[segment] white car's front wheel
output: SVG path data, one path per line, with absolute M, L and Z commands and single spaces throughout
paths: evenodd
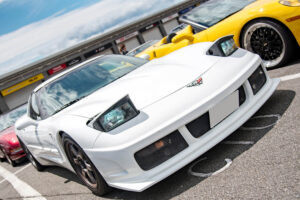
M 106 183 L 105 181 L 91 161 L 82 149 L 75 141 L 65 134 L 63 136 L 63 143 L 66 154 L 73 168 L 80 179 L 93 193 L 100 196 L 106 193 L 110 190 L 110 188 Z
M 291 34 L 284 27 L 278 23 L 272 21 L 270 20 L 263 19 L 259 20 L 255 20 L 245 26 L 241 35 L 241 47 L 245 48 L 245 49 L 258 54 L 262 59 L 266 67 L 275 67 L 280 66 L 284 64 L 288 61 L 291 56 L 293 52 L 293 42 Z

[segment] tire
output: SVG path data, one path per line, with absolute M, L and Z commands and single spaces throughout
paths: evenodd
M 34 168 L 38 171 L 43 171 L 45 167 L 38 162 L 31 153 L 26 146 L 20 139 L 19 136 L 18 138 L 20 145 L 25 152 L 26 154 L 27 159 L 30 161 Z
M 4 153 L 6 157 L 6 158 L 10 165 L 12 165 L 12 167 L 15 167 L 17 165 L 15 161 L 11 160 L 11 158 L 5 153 Z
M 16 166 L 16 162 L 11 159 L 6 153 L 3 149 L 0 149 L 0 150 L 3 154 L 5 158 L 1 158 L 1 162 L 2 162 L 6 159 L 10 165 L 12 165 L 14 168 Z
M 68 136 L 69 135 L 64 134 L 62 139 L 64 148 L 69 161 L 77 175 L 82 182 L 84 184 L 95 194 L 99 196 L 101 196 L 105 194 L 110 191 L 111 188 L 108 186 L 104 179 L 91 161 L 80 146 L 72 139 Z
M 0 158 L 0 162 L 4 162 L 5 160 L 6 159 L 4 154 L 1 148 L 0 149 L 0 153 L 1 151 L 4 157 L 2 157 Z
M 276 67 L 282 66 L 284 64 L 290 59 L 293 54 L 293 38 L 291 34 L 281 25 L 275 22 L 266 19 L 257 20 L 253 21 L 245 26 L 241 35 L 240 42 L 241 40 L 241 47 L 245 49 L 258 54 L 262 59 L 264 63 L 267 68 Z

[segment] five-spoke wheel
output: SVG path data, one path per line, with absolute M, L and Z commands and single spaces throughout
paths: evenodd
M 64 134 L 63 139 L 63 145 L 70 163 L 78 176 L 81 180 L 93 193 L 98 195 L 102 195 L 109 191 L 110 187 L 107 185 L 105 181 L 91 161 L 85 153 L 77 143 L 68 136 Z

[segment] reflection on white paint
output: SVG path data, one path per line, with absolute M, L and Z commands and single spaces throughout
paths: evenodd
M 206 158 L 202 158 L 197 161 L 191 165 L 188 171 L 188 173 L 194 176 L 205 178 L 216 175 L 222 172 L 228 168 L 232 164 L 232 160 L 228 158 L 225 159 L 226 163 L 226 165 L 222 168 L 214 172 L 206 173 L 195 172 L 193 171 L 193 167 L 202 161 L 206 160 L 208 158 L 204 157 Z
M 42 195 L 26 183 L 21 180 L 16 176 L 12 173 L 4 168 L 0 166 L 0 176 L 1 176 L 6 180 L 11 183 L 11 184 L 20 195 L 23 199 L 38 200 L 47 200 Z
M 281 115 L 277 114 L 271 114 L 269 115 L 255 116 L 248 120 L 259 119 L 274 118 L 276 118 L 275 122 L 264 126 L 256 127 L 245 127 L 244 125 L 239 128 L 241 130 L 260 130 L 269 128 L 275 126 L 278 122 L 281 117 Z

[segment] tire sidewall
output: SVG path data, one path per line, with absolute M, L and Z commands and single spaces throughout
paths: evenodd
M 252 52 L 253 52 L 250 41 L 252 35 L 254 31 L 258 29 L 258 28 L 265 27 L 273 29 L 280 37 L 281 40 L 283 44 L 283 50 L 279 57 L 274 60 L 269 61 L 265 60 L 263 60 L 264 64 L 268 67 L 277 67 L 283 65 L 290 57 L 292 53 L 292 48 L 293 46 L 291 41 L 290 34 L 279 24 L 270 20 L 266 20 L 260 19 L 262 20 L 255 20 L 246 25 L 242 33 L 240 41 L 241 41 L 241 47 Z
M 34 168 L 38 171 L 42 171 L 44 168 L 34 157 L 26 146 L 20 139 L 19 136 L 18 138 L 20 145 L 25 152 L 26 154 L 27 159 L 30 161 Z
M 108 192 L 110 189 L 106 182 L 97 169 L 94 165 L 93 163 L 84 151 L 72 138 L 65 134 L 64 134 L 62 138 L 63 145 L 65 153 L 71 165 L 79 178 L 83 184 L 87 186 L 93 193 L 100 196 Z M 68 143 L 72 143 L 76 144 L 79 149 L 82 153 L 87 158 L 93 169 L 93 170 L 95 173 L 97 185 L 96 187 L 92 187 L 85 182 L 82 178 L 80 173 L 78 172 L 76 167 L 75 166 L 75 165 L 71 159 L 69 151 L 67 148 Z

